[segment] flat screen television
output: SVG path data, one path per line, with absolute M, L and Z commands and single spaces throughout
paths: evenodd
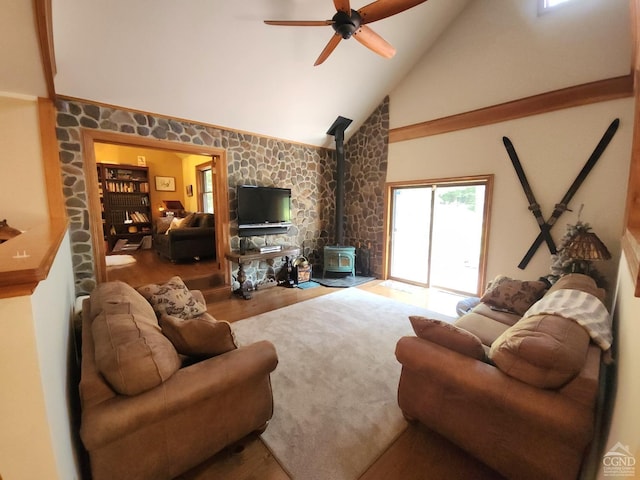
M 287 227 L 291 226 L 291 189 L 283 188 L 252 186 L 248 185 L 239 185 L 237 188 L 237 206 L 238 225 L 239 229 L 272 229 L 275 227 Z

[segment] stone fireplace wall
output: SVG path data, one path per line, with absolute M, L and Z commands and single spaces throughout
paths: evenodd
M 57 104 L 57 134 L 67 212 L 69 216 L 72 254 L 76 295 L 88 294 L 95 287 L 94 254 L 91 242 L 81 129 L 97 129 L 193 145 L 204 145 L 226 149 L 227 154 L 231 245 L 235 250 L 240 246 L 237 234 L 235 186 L 239 183 L 292 188 L 292 212 L 294 225 L 286 235 L 263 237 L 251 237 L 254 245 L 285 244 L 301 246 L 304 254 L 312 258 L 327 242 L 333 231 L 335 179 L 335 161 L 333 153 L 327 149 L 291 143 L 281 140 L 228 130 L 206 125 L 77 101 L 59 100 Z M 260 282 L 270 269 L 264 262 L 254 262 L 244 268 L 253 282 Z M 358 176 L 352 185 L 359 188 L 366 180 Z M 234 265 L 234 276 L 238 268 Z
M 389 99 L 387 96 L 381 104 L 345 145 L 346 164 L 345 169 L 345 244 L 355 246 L 359 243 L 365 246 L 371 242 L 371 269 L 376 276 L 380 276 L 382 271 L 384 232 L 384 195 L 387 171 L 389 119 Z

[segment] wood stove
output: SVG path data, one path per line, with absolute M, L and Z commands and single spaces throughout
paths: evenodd
M 323 270 L 323 278 L 327 272 L 344 273 L 355 275 L 355 247 L 351 246 L 343 246 L 344 233 L 345 174 L 344 131 L 351 124 L 352 120 L 344 117 L 338 116 L 326 134 L 335 136 L 336 148 L 336 167 L 335 229 L 335 234 L 336 246 L 325 246 L 323 251 L 324 255 Z
M 326 272 L 345 273 L 355 276 L 355 247 L 349 246 L 325 246 L 323 250 L 324 254 L 323 271 L 323 278 L 326 274 Z

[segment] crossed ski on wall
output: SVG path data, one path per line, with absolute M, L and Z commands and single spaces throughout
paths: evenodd
M 564 211 L 569 210 L 568 205 L 573 197 L 609 144 L 618 129 L 620 121 L 617 117 L 609 126 L 584 166 L 559 203 L 555 205 L 552 215 L 545 221 L 523 169 L 514 147 L 508 137 L 503 137 L 504 144 L 529 203 L 529 209 L 537 220 L 540 232 L 517 267 L 524 270 L 544 240 L 547 244 L 551 254 L 556 254 L 556 246 L 550 234 L 550 230 Z

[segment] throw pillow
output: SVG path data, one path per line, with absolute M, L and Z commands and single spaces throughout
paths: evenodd
M 464 355 L 483 361 L 485 360 L 485 352 L 480 339 L 475 335 L 452 324 L 439 320 L 431 319 L 420 316 L 410 316 L 410 321 L 415 332 L 418 337 L 433 342 Z
M 184 319 L 192 318 L 201 315 L 206 312 L 206 306 L 196 300 L 179 276 L 175 276 L 166 283 L 162 285 L 152 284 L 137 288 L 143 297 L 150 303 L 158 318 L 165 314 L 172 315 Z
M 547 288 L 547 284 L 541 281 L 524 281 L 512 279 L 508 277 L 500 275 L 491 282 L 487 290 L 481 298 L 481 302 L 485 303 L 498 310 L 514 313 L 518 315 L 522 315 L 537 301 L 542 297 Z
M 233 332 L 229 323 L 224 321 L 218 321 L 205 315 L 186 320 L 165 314 L 160 317 L 159 322 L 163 333 L 171 342 L 180 354 L 197 357 L 210 357 L 222 354 L 237 348 Z
M 159 234 L 165 234 L 170 227 L 173 220 L 173 218 L 171 217 L 159 217 L 156 221 L 155 228 L 156 226 L 156 233 Z
M 183 218 L 179 228 L 186 228 L 194 226 L 194 223 L 196 219 L 196 214 L 194 213 L 189 213 L 188 215 Z
M 168 234 L 171 230 L 180 229 L 185 219 L 183 218 L 174 217 L 171 221 L 170 225 L 164 234 Z

